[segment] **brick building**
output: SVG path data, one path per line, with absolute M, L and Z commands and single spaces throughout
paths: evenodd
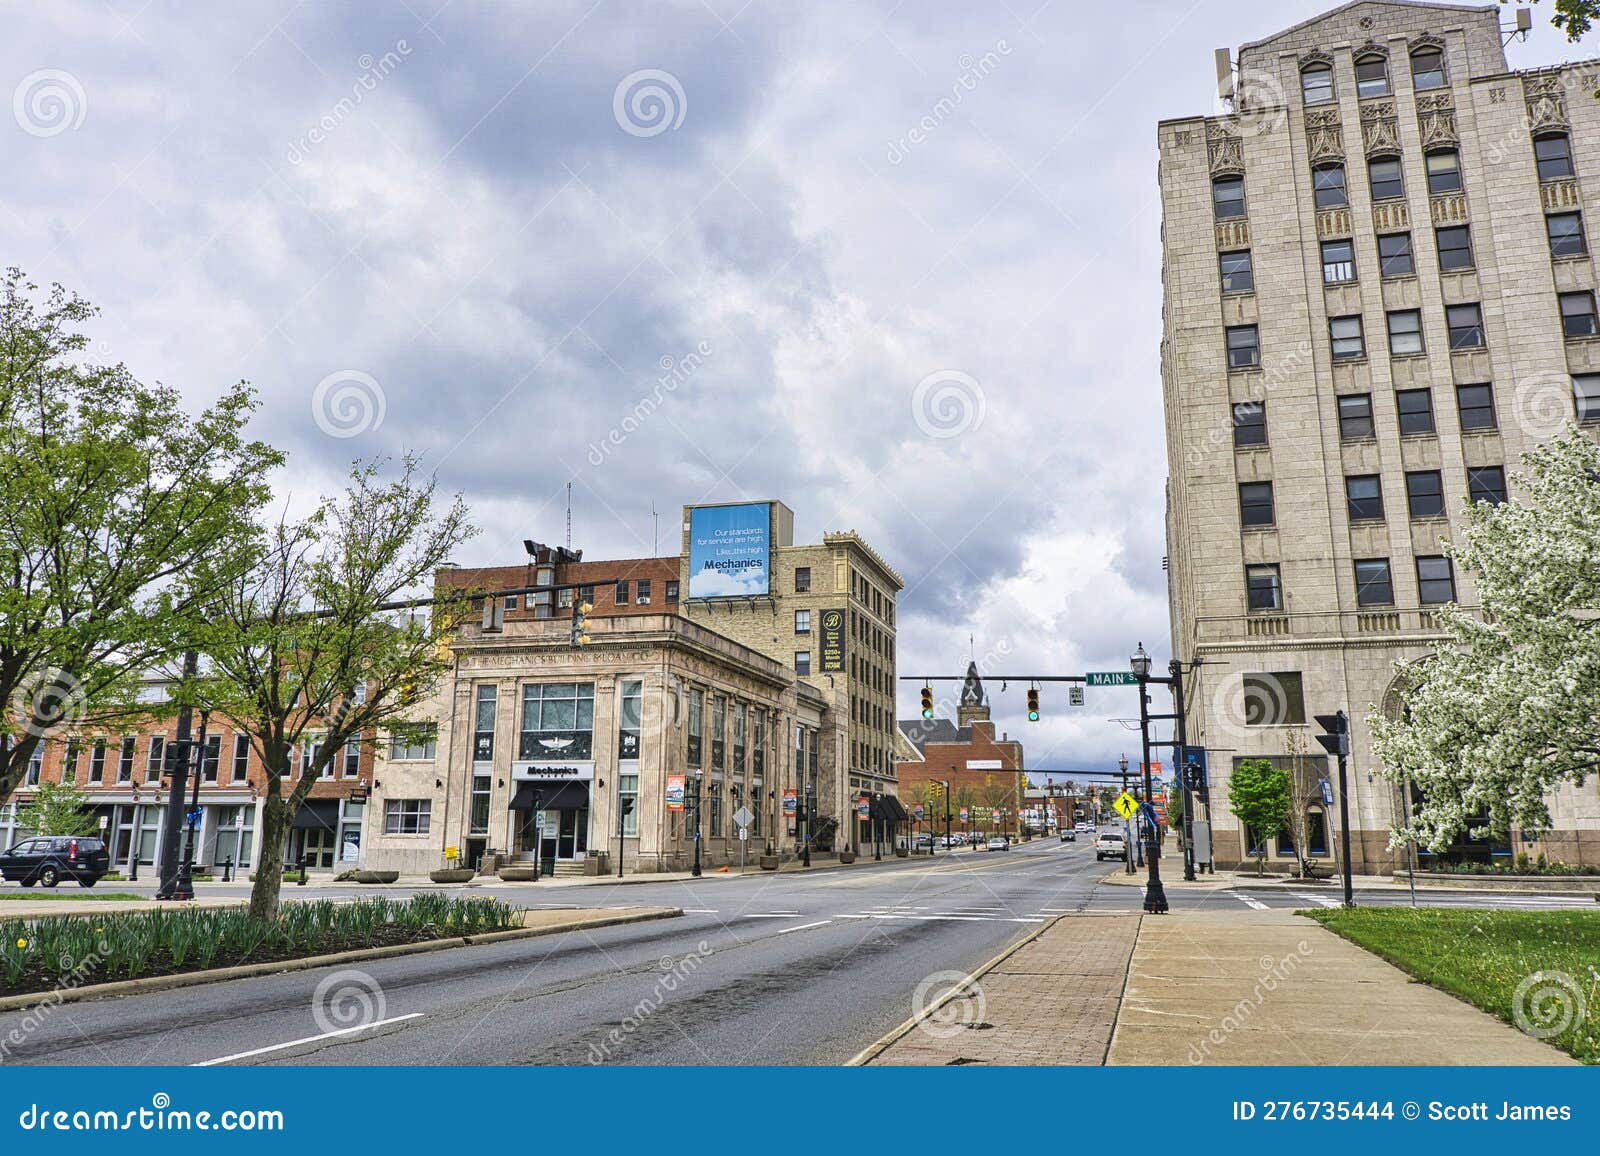
M 1232 114 L 1164 120 L 1158 127 L 1164 286 L 1162 365 L 1169 466 L 1167 525 L 1173 651 L 1201 664 L 1188 685 L 1189 742 L 1209 748 L 1216 861 L 1238 863 L 1251 842 L 1226 807 L 1228 775 L 1243 757 L 1290 762 L 1300 749 L 1319 774 L 1327 770 L 1309 726 L 1313 714 L 1350 711 L 1354 744 L 1349 797 L 1355 870 L 1376 872 L 1397 866 L 1387 832 L 1405 811 L 1397 788 L 1375 774 L 1366 714 L 1402 709 L 1406 676 L 1396 668 L 1425 657 L 1441 638 L 1431 608 L 1446 601 L 1477 605 L 1470 575 L 1454 571 L 1445 544 L 1461 532 L 1469 502 L 1502 502 L 1522 452 L 1574 419 L 1600 432 L 1600 336 L 1588 226 L 1600 216 L 1600 115 L 1594 62 L 1521 72 L 1508 71 L 1497 7 L 1360 0 L 1238 49 Z M 1540 842 L 1460 843 L 1451 854 L 1482 859 L 1540 853 L 1572 862 L 1600 863 L 1600 781 L 1552 792 L 1553 829 Z M 1312 805 L 1313 853 L 1337 853 L 1327 835 L 1338 824 Z M 1293 850 L 1280 838 L 1267 853 L 1285 859 Z
M 900 720 L 897 769 L 901 800 L 908 806 L 930 803 L 929 783 L 940 781 L 949 783 L 952 830 L 1017 832 L 1022 810 L 1027 806 L 1023 745 L 1003 734 L 997 737 L 984 689 L 975 663 L 969 663 L 959 699 L 956 722 L 941 718 Z M 965 823 L 959 818 L 962 808 L 969 813 Z

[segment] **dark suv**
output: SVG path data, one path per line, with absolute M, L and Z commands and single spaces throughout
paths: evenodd
M 42 836 L 23 840 L 0 854 L 0 878 L 18 881 L 24 888 L 38 883 L 47 888 L 55 887 L 63 878 L 74 879 L 84 887 L 92 887 L 110 869 L 110 861 L 105 842 L 97 837 L 73 836 Z

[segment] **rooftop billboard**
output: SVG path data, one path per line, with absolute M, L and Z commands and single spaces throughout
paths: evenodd
M 769 593 L 770 551 L 770 503 L 750 503 L 746 504 L 694 507 L 690 509 L 688 598 L 706 598 L 763 596 Z

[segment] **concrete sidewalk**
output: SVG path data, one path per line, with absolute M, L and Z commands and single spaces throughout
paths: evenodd
M 856 1062 L 878 1064 L 1248 1065 L 1253 1064 L 1336 1065 L 1571 1065 L 1574 1059 L 1453 997 L 1413 980 L 1407 974 L 1309 920 L 1285 910 L 1190 911 L 1166 916 L 1080 914 L 1063 916 L 954 988 L 944 981 L 912 1019 L 858 1057 Z

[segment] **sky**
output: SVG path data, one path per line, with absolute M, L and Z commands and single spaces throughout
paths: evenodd
M 797 542 L 853 528 L 903 575 L 897 634 L 900 672 L 1055 673 L 1122 669 L 1141 641 L 1163 666 L 1170 653 L 1165 570 L 1157 119 L 1217 113 L 1211 49 L 1261 38 L 1333 6 L 1330 0 L 1083 3 L 692 0 L 234 2 L 213 11 L 166 0 L 0 1 L 0 94 L 12 93 L 11 116 L 0 121 L 0 262 L 76 291 L 99 306 L 91 355 L 179 389 L 197 408 L 242 378 L 261 394 L 254 432 L 290 454 L 278 491 L 291 507 L 337 489 L 353 460 L 414 452 L 469 504 L 481 534 L 455 559 L 463 565 L 520 563 L 523 538 L 562 542 L 570 481 L 574 543 L 589 559 L 648 555 L 676 553 L 681 505 L 777 497 L 794 509 Z M 1092 690 L 1080 709 L 1047 686 L 1041 723 L 1024 722 L 1024 685 L 990 682 L 998 728 L 1024 738 L 1030 767 L 1108 767 L 1138 739 L 1114 720 L 1137 712 L 1132 690 Z M 1533 37 L 1507 49 L 1515 68 L 1575 55 L 1538 10 Z M 907 684 L 899 714 L 916 715 L 917 688 Z

